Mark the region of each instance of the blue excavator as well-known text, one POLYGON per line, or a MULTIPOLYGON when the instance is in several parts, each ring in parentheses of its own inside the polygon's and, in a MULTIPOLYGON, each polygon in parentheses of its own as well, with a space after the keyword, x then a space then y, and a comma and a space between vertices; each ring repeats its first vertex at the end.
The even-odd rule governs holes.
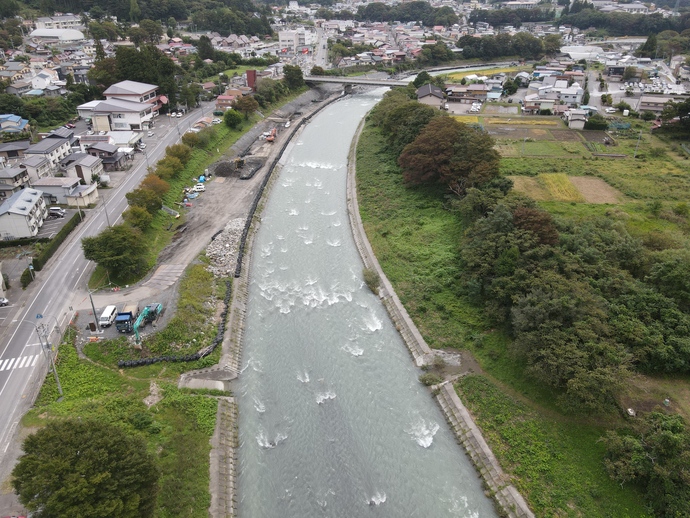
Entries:
POLYGON ((161 303, 153 303, 144 307, 136 321, 133 327, 136 343, 139 344, 140 342, 139 328, 145 326, 146 324, 153 323, 160 315, 162 313, 163 307, 161 303))

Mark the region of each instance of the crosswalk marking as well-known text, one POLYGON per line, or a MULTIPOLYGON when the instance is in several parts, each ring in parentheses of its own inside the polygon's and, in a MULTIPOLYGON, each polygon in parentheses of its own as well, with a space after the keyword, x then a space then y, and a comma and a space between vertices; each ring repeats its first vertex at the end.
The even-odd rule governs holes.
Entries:
POLYGON ((35 366, 41 354, 35 354, 37 355, 20 356, 22 357, 0 360, 0 372, 5 371, 9 371, 13 369, 27 368, 35 366))

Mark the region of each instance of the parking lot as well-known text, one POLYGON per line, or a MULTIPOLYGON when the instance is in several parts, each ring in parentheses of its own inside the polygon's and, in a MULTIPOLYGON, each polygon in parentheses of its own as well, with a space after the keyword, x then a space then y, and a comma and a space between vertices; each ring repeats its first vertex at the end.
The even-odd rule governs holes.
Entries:
POLYGON ((65 216, 61 218, 48 216, 43 225, 40 229, 36 237, 39 238, 51 238, 55 236, 77 211, 77 209, 65 209, 65 216))

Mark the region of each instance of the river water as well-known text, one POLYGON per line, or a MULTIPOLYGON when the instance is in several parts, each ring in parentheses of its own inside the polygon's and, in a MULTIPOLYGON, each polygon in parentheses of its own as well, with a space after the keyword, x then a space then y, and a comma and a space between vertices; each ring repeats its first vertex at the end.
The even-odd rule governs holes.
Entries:
POLYGON ((240 428, 238 513, 242 518, 381 517, 496 517, 492 502, 484 495, 475 470, 453 436, 428 390, 417 381, 420 374, 380 302, 362 282, 362 264, 352 237, 346 206, 346 177, 347 153, 358 123, 384 92, 349 97, 328 107, 308 124, 288 153, 285 166, 273 186, 254 245, 243 356, 243 371, 239 381, 240 428))

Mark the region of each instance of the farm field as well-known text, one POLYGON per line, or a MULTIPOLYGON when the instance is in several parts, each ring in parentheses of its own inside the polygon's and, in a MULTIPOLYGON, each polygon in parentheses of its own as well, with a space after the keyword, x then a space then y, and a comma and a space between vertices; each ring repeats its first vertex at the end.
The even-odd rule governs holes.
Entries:
POLYGON ((513 67, 502 67, 488 68, 480 70, 476 70, 457 72, 450 74, 448 74, 444 77, 447 77, 449 82, 456 82, 458 83, 464 78, 471 75, 485 76, 489 76, 503 73, 508 74, 513 74, 523 70, 530 70, 530 67, 522 67, 517 66, 513 67))

